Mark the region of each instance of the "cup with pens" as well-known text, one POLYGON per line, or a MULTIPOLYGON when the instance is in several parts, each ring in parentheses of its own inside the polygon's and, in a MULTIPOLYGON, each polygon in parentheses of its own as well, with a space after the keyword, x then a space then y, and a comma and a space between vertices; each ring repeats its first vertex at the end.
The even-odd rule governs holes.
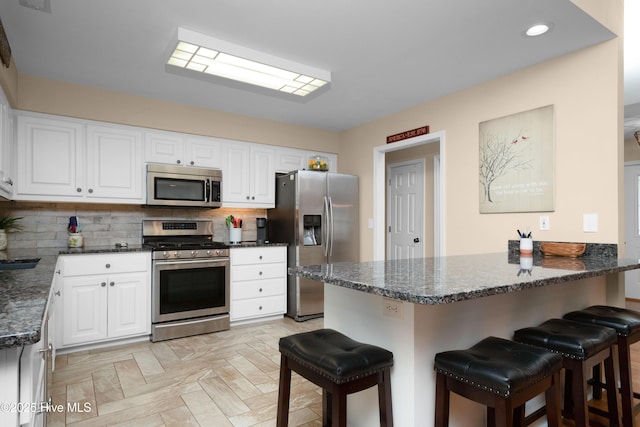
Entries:
POLYGON ((531 232, 526 230, 524 233, 517 229, 518 234, 520 238, 520 255, 533 255, 533 242, 531 232))
POLYGON ((226 216, 226 225, 229 230, 229 244, 237 244, 241 243, 242 237, 242 222, 243 222, 241 218, 236 218, 232 215, 226 216))

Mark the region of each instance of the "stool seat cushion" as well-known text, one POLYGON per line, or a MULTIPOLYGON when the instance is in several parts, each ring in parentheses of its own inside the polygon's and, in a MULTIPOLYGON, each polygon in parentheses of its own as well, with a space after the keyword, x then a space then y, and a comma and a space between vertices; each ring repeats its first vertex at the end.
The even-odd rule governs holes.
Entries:
POLYGON ((434 368, 438 372, 504 397, 520 392, 560 370, 562 362, 562 356, 538 347, 527 345, 496 337, 488 337, 468 349, 447 351, 436 354, 434 368))
POLYGON ((640 312, 632 310, 616 307, 600 305, 596 305, 585 309, 568 313, 563 317, 566 319, 603 326, 615 329, 619 335, 628 336, 639 330, 640 330, 640 312))
POLYGON ((515 331, 513 340, 542 347, 561 354, 566 357, 578 360, 585 360, 599 352, 617 343, 617 334, 615 330, 610 328, 563 319, 550 319, 535 327, 528 327, 515 331))
POLYGON ((279 339, 279 350, 284 355, 331 380, 338 385, 362 377, 371 375, 393 365, 393 353, 383 348, 372 345, 360 343, 332 329, 322 329, 293 335, 279 339))

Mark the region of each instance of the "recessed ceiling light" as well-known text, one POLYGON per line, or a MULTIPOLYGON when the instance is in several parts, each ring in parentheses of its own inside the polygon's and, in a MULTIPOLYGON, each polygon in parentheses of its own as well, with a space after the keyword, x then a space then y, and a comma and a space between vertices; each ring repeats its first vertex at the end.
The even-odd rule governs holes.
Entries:
POLYGON ((167 64, 173 66, 197 72, 216 76, 299 96, 306 96, 330 82, 331 76, 330 72, 270 55, 241 46, 178 27, 178 39, 167 64))
POLYGON ((547 23, 539 23, 531 26, 525 31, 525 34, 530 37, 533 37, 542 35, 546 33, 551 30, 552 26, 551 24, 547 23))

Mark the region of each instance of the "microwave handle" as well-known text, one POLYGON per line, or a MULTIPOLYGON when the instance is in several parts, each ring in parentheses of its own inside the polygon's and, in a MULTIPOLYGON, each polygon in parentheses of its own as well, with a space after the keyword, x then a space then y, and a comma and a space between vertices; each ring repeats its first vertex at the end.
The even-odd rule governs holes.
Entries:
POLYGON ((211 201, 211 183, 210 179, 206 179, 205 181, 204 198, 205 202, 208 203, 211 201))

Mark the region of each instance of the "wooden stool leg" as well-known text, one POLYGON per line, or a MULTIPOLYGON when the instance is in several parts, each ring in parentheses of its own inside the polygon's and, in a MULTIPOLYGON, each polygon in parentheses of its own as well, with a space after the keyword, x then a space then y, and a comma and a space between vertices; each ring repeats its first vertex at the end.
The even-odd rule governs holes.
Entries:
POLYGON ((496 399, 495 414, 495 422, 496 427, 513 427, 513 408, 511 404, 511 399, 498 398, 500 399, 496 399))
POLYGON ((449 413, 450 393, 446 386, 447 379, 445 375, 438 372, 436 375, 436 388, 435 411, 435 420, 434 427, 448 427, 449 423, 449 413))
POLYGON ((622 409, 622 424, 626 427, 633 427, 634 423, 634 408, 631 371, 630 350, 627 337, 618 336, 618 346, 620 377, 622 409))
POLYGON ((608 358, 604 360, 605 369, 606 391, 610 426, 616 426, 620 425, 620 421, 618 409, 618 393, 615 376, 613 357, 613 353, 611 353, 608 358))
POLYGON ((545 391, 545 400, 547 421, 548 427, 560 427, 561 423, 561 410, 559 405, 561 393, 560 380, 560 376, 559 372, 553 375, 552 382, 553 382, 552 386, 545 391))
POLYGON ((332 400, 331 404, 332 406, 331 410, 332 414, 332 427, 347 427, 346 417, 347 411, 347 394, 343 390, 339 388, 332 393, 332 400))
POLYGON ((380 414, 380 423, 381 427, 393 427, 393 417, 392 408, 391 391, 390 368, 388 368, 383 370, 383 372, 379 374, 381 378, 378 387, 379 408, 380 414))
POLYGON ((282 354, 281 358, 279 387, 278 398, 278 406, 276 426, 279 427, 287 427, 288 425, 289 402, 290 398, 291 371, 288 365, 288 358, 282 354))
POLYGON ((570 363, 573 365, 572 372, 572 384, 573 396, 575 423, 576 426, 587 426, 589 417, 588 413, 587 398, 585 387, 586 385, 586 378, 589 374, 585 372, 586 366, 583 362, 573 361, 570 363))
POLYGON ((323 422, 323 427, 328 427, 332 426, 332 394, 328 390, 324 389, 322 390, 323 398, 322 406, 323 416, 322 418, 323 422))

